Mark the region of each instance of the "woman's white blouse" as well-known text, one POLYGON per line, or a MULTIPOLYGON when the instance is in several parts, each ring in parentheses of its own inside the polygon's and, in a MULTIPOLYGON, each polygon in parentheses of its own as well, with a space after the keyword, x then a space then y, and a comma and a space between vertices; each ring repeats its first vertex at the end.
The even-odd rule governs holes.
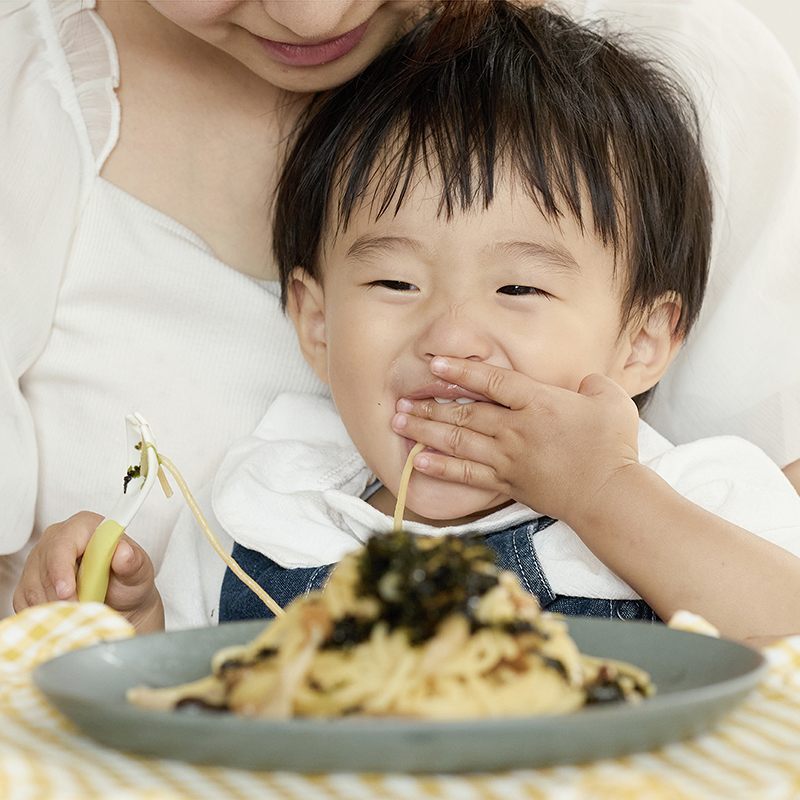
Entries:
MULTIPOLYGON (((0 271, 0 350, 0 440, 4 444, 0 470, 0 552, 15 552, 47 525, 86 508, 107 514, 120 492, 127 465, 126 413, 139 410, 150 423, 161 451, 177 465, 193 490, 210 481, 230 444, 251 432, 276 395, 285 391, 326 392, 303 360, 290 322, 281 311, 277 284, 256 281, 222 264, 196 234, 99 177, 100 167, 117 139, 119 124, 116 51, 106 28, 86 2, 63 0, 59 2, 0 3, 0 271)), ((146 548, 158 568, 173 522, 184 505, 179 493, 168 502, 156 488, 128 531, 146 548)))
MULTIPOLYGON (((276 286, 255 281, 223 265, 194 233, 103 180, 99 170, 118 139, 120 109, 114 91, 119 78, 115 43, 87 0, 4 0, 0 5, 0 517, 0 553, 16 553, 47 525, 85 508, 107 513, 120 490, 126 467, 124 415, 135 409, 148 418, 161 450, 177 464, 193 488, 208 484, 231 443, 251 433, 277 393, 325 391, 303 361, 290 324, 280 312, 276 286)), ((715 186, 716 224, 713 271, 707 302, 697 327, 657 394, 647 421, 675 443, 727 432, 753 440, 781 465, 800 457, 800 82, 787 57, 756 19, 729 0, 576 0, 566 5, 585 18, 600 16, 647 34, 653 45, 661 46, 698 91, 706 146, 715 186)), ((158 564, 182 500, 151 496, 130 530, 158 564)), ((0 570, 0 616, 14 581, 0 570)))

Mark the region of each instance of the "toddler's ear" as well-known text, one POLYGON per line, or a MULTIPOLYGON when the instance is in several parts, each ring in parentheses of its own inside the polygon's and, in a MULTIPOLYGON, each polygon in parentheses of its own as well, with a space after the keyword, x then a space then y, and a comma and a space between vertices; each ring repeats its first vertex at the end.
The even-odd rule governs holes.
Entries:
POLYGON ((680 315, 681 303, 680 297, 672 293, 661 296, 645 311, 635 317, 628 326, 625 335, 627 347, 624 362, 621 368, 621 376, 616 379, 632 397, 644 392, 651 388, 659 381, 678 352, 682 343, 682 338, 677 332, 677 326, 680 315))
POLYGON ((297 333, 301 350, 306 360, 322 382, 328 384, 328 369, 324 298, 322 286, 302 268, 296 268, 290 277, 287 294, 287 311, 293 323, 297 333))

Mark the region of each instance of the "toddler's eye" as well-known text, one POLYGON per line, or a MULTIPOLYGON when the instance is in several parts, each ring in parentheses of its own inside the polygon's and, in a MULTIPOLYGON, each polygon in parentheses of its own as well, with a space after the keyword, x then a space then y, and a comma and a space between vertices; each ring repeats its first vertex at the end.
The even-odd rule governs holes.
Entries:
POLYGON ((368 285, 386 288, 395 291, 405 292, 418 290, 418 287, 408 282, 388 279, 387 279, 373 281, 368 285))
POLYGON ((496 291, 499 293, 514 296, 537 295, 547 296, 547 292, 544 291, 535 287, 519 285, 509 285, 501 287, 496 291))

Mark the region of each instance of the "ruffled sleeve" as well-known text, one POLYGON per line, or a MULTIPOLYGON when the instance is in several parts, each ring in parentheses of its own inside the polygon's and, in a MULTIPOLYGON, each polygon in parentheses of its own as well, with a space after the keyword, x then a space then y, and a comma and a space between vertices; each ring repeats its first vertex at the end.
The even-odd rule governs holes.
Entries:
POLYGON ((0 467, 0 553, 13 553, 25 544, 32 531, 36 498, 38 465, 34 424, 19 386, 19 379, 40 354, 48 339, 60 281, 81 207, 102 162, 117 138, 119 114, 113 94, 116 58, 109 35, 96 15, 79 0, 61 0, 51 5, 44 0, 6 0, 0 4, 0 242, 0 441, 4 447, 0 467))

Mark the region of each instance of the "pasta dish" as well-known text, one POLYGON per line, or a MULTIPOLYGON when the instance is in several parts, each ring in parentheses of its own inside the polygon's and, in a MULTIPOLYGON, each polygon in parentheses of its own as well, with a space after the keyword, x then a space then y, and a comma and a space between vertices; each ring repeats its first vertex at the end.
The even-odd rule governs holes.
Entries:
POLYGON ((221 649, 212 659, 211 674, 195 682, 168 688, 135 687, 128 692, 128 701, 143 708, 166 710, 197 706, 253 717, 284 719, 295 717, 396 716, 441 719, 568 713, 590 704, 613 701, 638 702, 655 691, 647 673, 631 664, 581 654, 569 635, 565 618, 541 611, 537 599, 525 591, 514 574, 496 569, 493 552, 479 541, 450 536, 431 538, 396 532, 372 537, 363 549, 344 558, 333 570, 325 589, 296 599, 249 644, 221 649))

